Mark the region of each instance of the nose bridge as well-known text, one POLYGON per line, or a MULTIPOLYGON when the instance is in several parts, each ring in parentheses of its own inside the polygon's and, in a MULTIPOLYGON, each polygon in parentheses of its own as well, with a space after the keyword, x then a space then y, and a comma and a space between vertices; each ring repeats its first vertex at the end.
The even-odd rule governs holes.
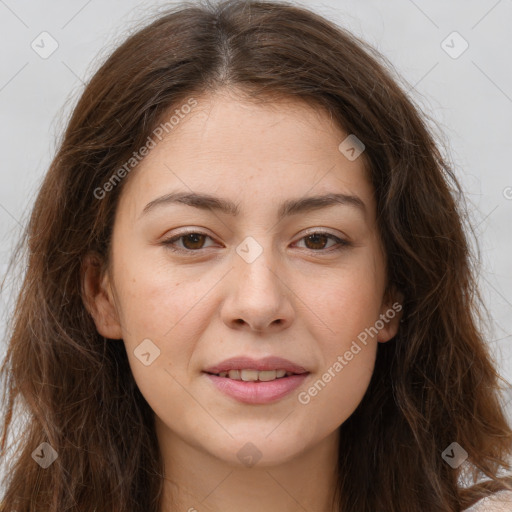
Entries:
POLYGON ((236 254, 234 260, 234 283, 231 296, 224 311, 226 321, 232 325, 243 322, 248 324, 255 330, 260 331, 271 325, 288 323, 292 310, 288 300, 286 289, 279 274, 281 267, 278 256, 273 249, 270 236, 247 236, 236 248, 236 254))
POLYGON ((236 250, 237 256, 235 266, 239 268, 240 273, 239 276, 241 283, 246 283, 253 287, 260 288, 265 288, 276 279, 276 270, 279 265, 276 265, 277 257, 273 250, 270 237, 257 236, 257 240, 254 236, 248 236, 237 246, 236 250))

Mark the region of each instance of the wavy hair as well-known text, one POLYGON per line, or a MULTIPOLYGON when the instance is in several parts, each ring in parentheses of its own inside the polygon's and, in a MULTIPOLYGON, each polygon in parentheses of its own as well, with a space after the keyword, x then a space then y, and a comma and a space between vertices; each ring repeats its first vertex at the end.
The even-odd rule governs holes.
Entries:
POLYGON ((512 488, 511 479, 498 473, 509 469, 512 433, 499 397, 501 379, 487 346, 481 320, 484 309, 476 284, 477 267, 471 246, 462 190, 421 109, 415 105, 384 57, 378 51, 343 28, 304 7, 280 1, 227 0, 216 4, 188 2, 170 8, 131 35, 101 64, 74 107, 55 156, 40 187, 30 218, 9 265, 23 262, 23 278, 8 328, 8 345, 1 375, 4 385, 1 453, 5 468, 2 512, 65 511, 159 512, 161 506, 163 466, 156 439, 153 412, 135 385, 122 340, 107 340, 99 334, 85 304, 82 276, 84 256, 94 250, 107 266, 115 210, 128 175, 99 200, 96 193, 146 140, 172 108, 190 99, 228 87, 248 102, 276 102, 283 98, 303 101, 328 113, 344 131, 355 135, 365 143, 364 161, 375 192, 379 229, 388 259, 387 272, 390 285, 402 292, 405 317, 393 342, 378 345, 377 358, 369 388, 355 412, 340 426, 339 475, 333 508, 345 512, 460 511, 492 491, 512 488), (440 455, 454 441, 468 452, 467 464, 453 469, 440 455), (48 469, 41 468, 31 456, 43 441, 51 445, 59 456, 48 469), (460 484, 469 463, 471 488, 460 484), (14 431, 13 418, 24 418, 18 431, 14 431))

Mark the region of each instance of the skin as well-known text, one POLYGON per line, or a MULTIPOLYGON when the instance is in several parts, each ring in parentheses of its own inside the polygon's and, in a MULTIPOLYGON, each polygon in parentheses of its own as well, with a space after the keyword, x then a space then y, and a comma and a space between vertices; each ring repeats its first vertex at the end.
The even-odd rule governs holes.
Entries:
POLYGON ((90 310, 100 335, 124 341, 134 379, 155 414, 157 435, 165 466, 163 512, 174 510, 232 512, 328 510, 335 483, 339 426, 353 413, 367 390, 374 367, 377 344, 389 341, 396 333, 400 315, 387 322, 335 376, 307 405, 298 402, 298 393, 311 387, 351 346, 352 342, 391 308, 397 298, 386 293, 386 260, 377 231, 375 202, 362 157, 350 162, 337 148, 346 136, 322 110, 291 100, 256 106, 224 90, 212 96, 197 98, 198 104, 126 179, 115 218, 111 257, 107 271, 101 275, 91 258, 87 260, 84 282, 90 310), (302 387, 276 402, 262 405, 243 404, 219 392, 201 371, 234 355, 281 356, 305 367, 310 373, 302 387), (173 190, 208 193, 235 201, 241 209, 238 217, 181 204, 167 204, 142 215, 145 204, 173 190), (359 196, 366 210, 343 204, 295 215, 277 221, 277 209, 284 200, 328 193, 341 193, 359 196), (249 264, 235 250, 248 235, 254 238, 264 252, 249 264), (161 352, 149 366, 143 365, 133 352, 148 337, 161 352), (188 253, 174 253, 162 241, 182 233, 185 227, 208 236, 173 242, 188 253), (262 458, 250 468, 236 456, 248 441, 258 448, 262 458), (352 244, 344 247, 328 237, 307 241, 312 232, 327 232, 352 244))

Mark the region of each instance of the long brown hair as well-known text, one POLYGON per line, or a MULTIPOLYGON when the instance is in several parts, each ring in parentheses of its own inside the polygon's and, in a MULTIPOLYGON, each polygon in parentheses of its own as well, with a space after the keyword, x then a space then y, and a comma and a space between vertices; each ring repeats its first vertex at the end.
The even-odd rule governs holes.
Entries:
POLYGON ((486 346, 480 319, 483 308, 476 285, 476 264, 470 248, 462 190, 425 119, 393 74, 385 58, 363 41, 308 9, 284 2, 228 1, 217 4, 187 2, 170 9, 119 46, 89 81, 72 114, 57 153, 42 183, 27 227, 12 260, 23 264, 23 279, 9 327, 9 344, 1 375, 5 385, 1 454, 5 462, 11 446, 10 466, 5 465, 3 511, 160 511, 163 467, 154 429, 153 413, 134 382, 123 343, 101 337, 84 305, 82 266, 85 255, 93 250, 108 264, 110 238, 116 206, 128 174, 99 199, 97 192, 147 139, 169 111, 188 100, 228 86, 254 103, 292 97, 325 110, 344 131, 355 135, 365 143, 364 159, 375 191, 380 232, 387 255, 389 283, 403 294, 404 319, 394 340, 379 346, 371 385, 357 409, 340 428, 339 474, 335 507, 344 512, 459 511, 493 490, 512 487, 509 479, 499 477, 500 468, 509 469, 512 433, 499 398, 499 374, 486 346), (441 455, 455 441, 468 453, 467 463, 453 469, 441 455), (43 469, 31 455, 46 441, 59 455, 50 467, 43 469), (485 477, 488 482, 467 490, 461 485, 462 469, 471 467, 471 484, 485 477), (25 415, 18 433, 11 424, 18 404, 25 415))

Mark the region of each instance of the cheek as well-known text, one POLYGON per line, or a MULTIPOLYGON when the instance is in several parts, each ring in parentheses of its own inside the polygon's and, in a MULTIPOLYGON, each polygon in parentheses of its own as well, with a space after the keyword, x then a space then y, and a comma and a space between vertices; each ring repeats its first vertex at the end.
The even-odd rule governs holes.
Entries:
POLYGON ((181 383, 185 383, 187 378, 185 374, 199 339, 207 327, 204 296, 209 288, 204 289, 203 282, 194 278, 185 281, 175 272, 163 271, 154 266, 125 266, 118 276, 118 294, 121 298, 120 308, 122 312, 124 341, 132 373, 138 388, 154 411, 179 410, 186 399, 181 383))
POLYGON ((376 354, 376 345, 352 344, 343 339, 325 349, 328 353, 325 366, 318 371, 310 381, 308 386, 301 389, 297 397, 298 401, 297 405, 303 417, 307 418, 308 430, 314 432, 314 437, 322 437, 335 430, 351 416, 361 402, 368 388, 373 372, 376 354))
POLYGON ((182 390, 177 383, 183 381, 183 374, 194 352, 196 344, 207 324, 203 321, 205 300, 201 301, 207 290, 203 290, 202 283, 189 281, 183 285, 183 279, 174 272, 159 270, 156 266, 118 265, 117 288, 122 316, 123 338, 133 376, 141 392, 150 404, 158 408, 160 399, 166 396, 180 397, 182 390))
POLYGON ((126 329, 129 336, 154 337, 161 340, 172 339, 177 331, 189 337, 201 326, 198 320, 206 305, 205 296, 210 285, 195 273, 186 272, 180 268, 172 268, 167 264, 158 261, 151 264, 136 261, 120 261, 117 279, 119 294, 122 299, 121 309, 126 329))
POLYGON ((347 310, 341 311, 332 321, 337 333, 324 338, 318 347, 322 364, 307 387, 301 389, 298 399, 299 407, 304 407, 310 417, 317 418, 319 424, 318 428, 325 432, 337 428, 349 418, 358 406, 367 390, 374 370, 377 348, 377 339, 366 335, 364 328, 371 323, 362 316, 353 315, 347 310))
POLYGON ((311 320, 313 324, 319 326, 315 334, 317 355, 322 364, 310 386, 304 389, 299 402, 319 418, 323 417, 327 424, 335 428, 345 421, 355 410, 365 394, 373 373, 377 348, 377 339, 372 328, 378 319, 383 290, 383 282, 371 254, 361 252, 350 263, 334 272, 320 276, 315 282, 314 293, 310 292, 308 305, 316 318, 321 318, 321 322, 311 320))
POLYGON ((300 292, 301 296, 308 297, 308 304, 313 312, 322 320, 329 340, 328 346, 334 345, 341 350, 345 343, 349 343, 366 329, 375 324, 379 317, 384 285, 380 268, 376 268, 374 259, 369 251, 360 251, 344 265, 319 275, 314 281, 313 287, 310 279, 302 280, 303 288, 300 292))

